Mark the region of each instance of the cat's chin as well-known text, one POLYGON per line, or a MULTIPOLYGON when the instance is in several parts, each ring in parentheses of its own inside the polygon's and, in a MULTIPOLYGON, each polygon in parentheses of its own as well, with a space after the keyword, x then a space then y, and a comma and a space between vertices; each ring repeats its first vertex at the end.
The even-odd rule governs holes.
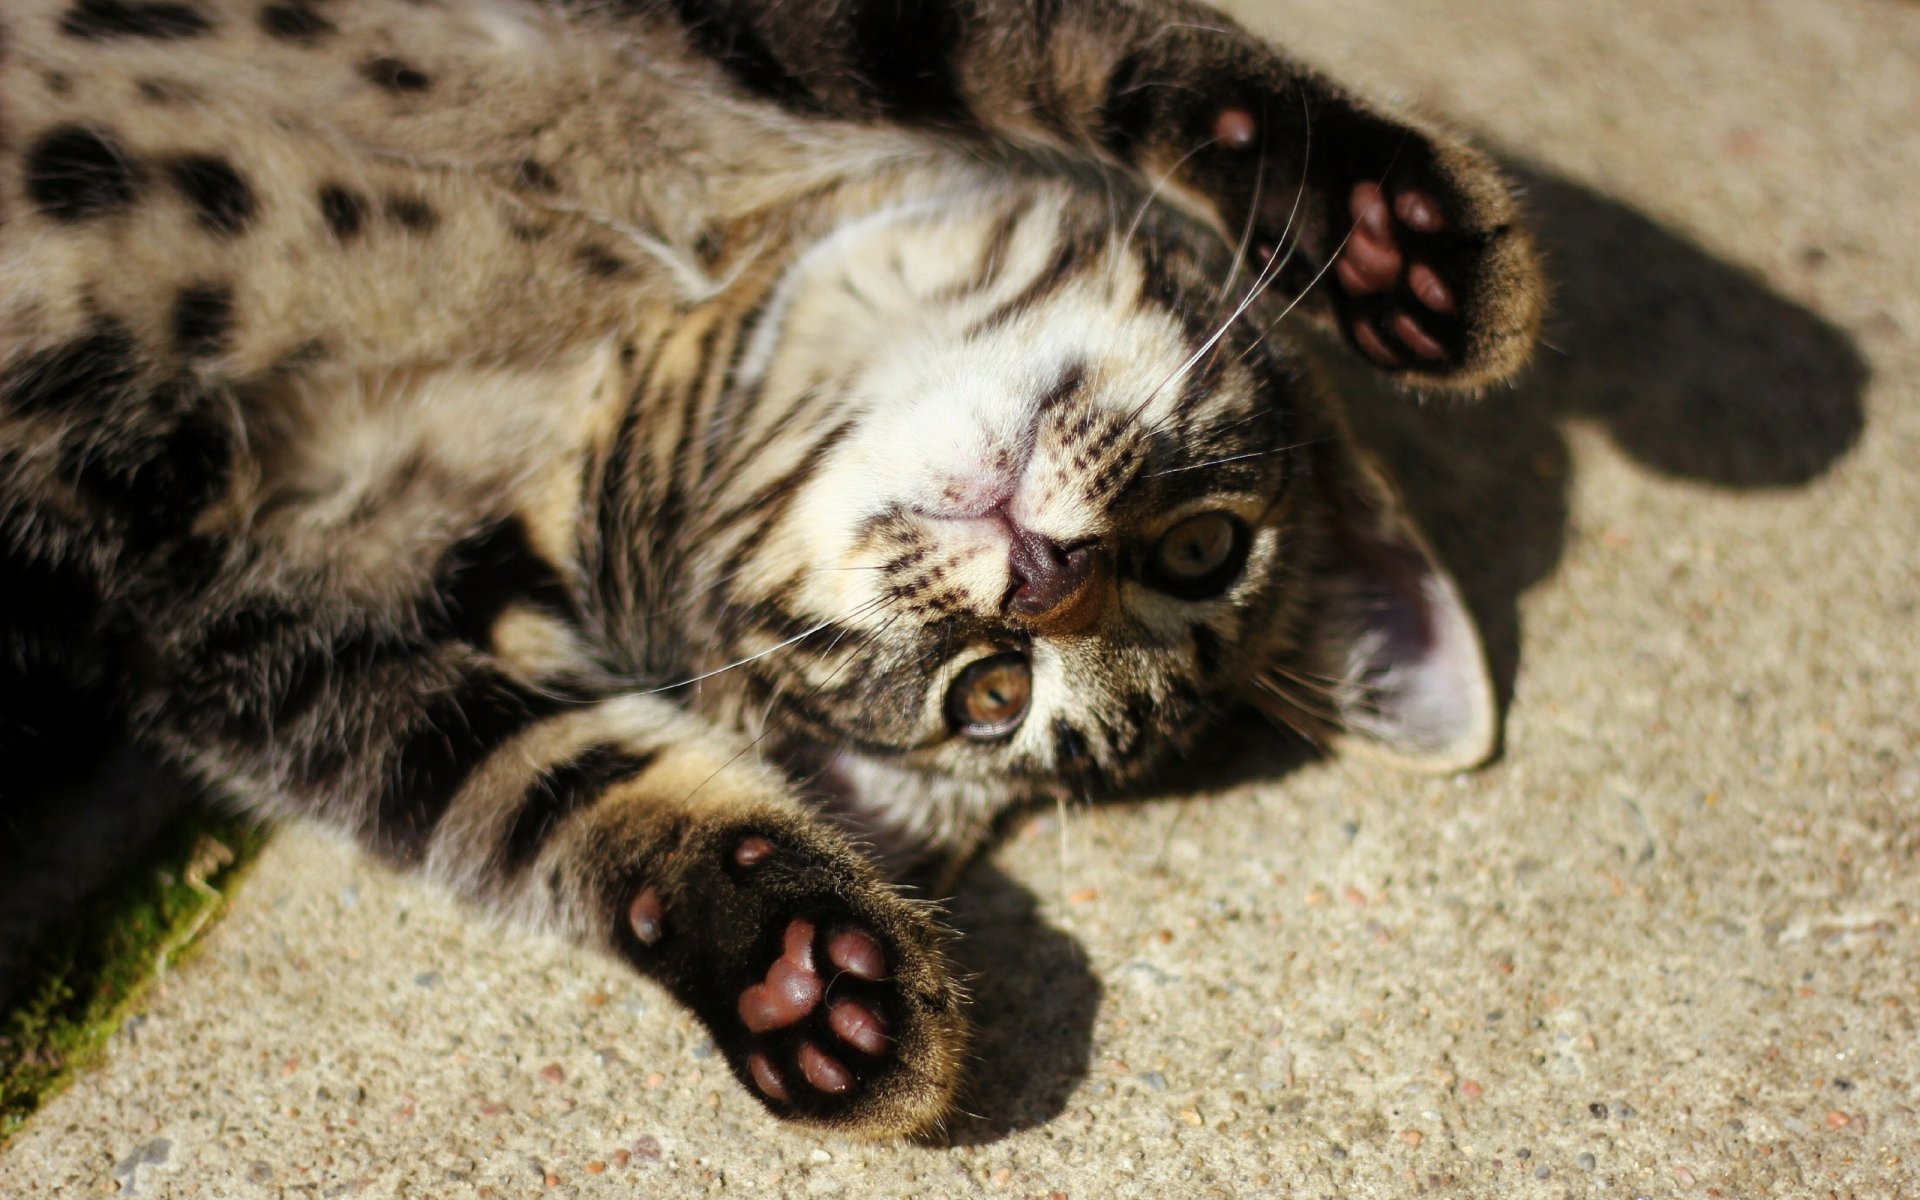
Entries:
POLYGON ((981 842, 1000 813, 1019 804, 1002 779, 996 783, 921 771, 889 757, 807 741, 786 746, 774 754, 775 761, 799 786, 803 795, 839 826, 893 879, 923 878, 944 868, 957 852, 963 856, 981 842))

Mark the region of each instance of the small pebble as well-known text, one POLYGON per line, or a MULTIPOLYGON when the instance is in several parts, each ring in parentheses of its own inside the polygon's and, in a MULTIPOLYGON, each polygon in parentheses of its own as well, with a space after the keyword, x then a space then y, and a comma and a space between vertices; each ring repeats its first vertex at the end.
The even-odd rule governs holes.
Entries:
POLYGON ((603 1173, 607 1168, 607 1162, 600 1160, 589 1161, 585 1166, 588 1173, 597 1175, 603 1173))
POLYGON ((615 1151, 612 1157, 614 1162, 620 1166, 626 1166, 632 1161, 632 1156, 630 1152, 624 1148, 615 1151))
POLYGON ((1423 1133, 1418 1130, 1409 1129, 1404 1131, 1400 1134, 1401 1140, 1410 1147, 1418 1147, 1424 1139, 1423 1133))
POLYGON ((1594 1155, 1590 1153, 1581 1153, 1576 1160, 1577 1164, 1582 1171, 1593 1171, 1596 1166, 1596 1160, 1594 1155))
POLYGON ((1825 1118, 1826 1124, 1830 1129, 1837 1130, 1844 1128, 1852 1122, 1850 1116, 1844 1112, 1836 1109, 1828 1111, 1825 1118))
POLYGON ((1484 1093, 1484 1086, 1472 1079, 1466 1079, 1461 1082, 1459 1089, 1462 1097, 1468 1100, 1479 1100, 1484 1093))
POLYGON ((656 1090, 664 1086, 667 1078, 661 1073, 656 1071, 648 1074, 643 1082, 643 1086, 650 1090, 656 1090))
POLYGON ((642 1135, 633 1142, 631 1148, 633 1156, 648 1161, 659 1161, 663 1155, 663 1149, 658 1139, 651 1135, 642 1135))
POLYGON ((1076 890, 1068 895, 1069 903, 1082 904, 1094 902, 1100 897, 1097 889, 1088 887, 1076 890))
POLYGON ((438 986, 442 979, 441 973, 435 971, 426 971, 415 976, 414 983, 418 987, 430 989, 438 986))
POLYGON ((1535 1179, 1544 1180, 1550 1178, 1551 1173, 1548 1167, 1543 1165, 1535 1169, 1534 1174, 1535 1179))
POLYGON ((1159 1072, 1147 1072, 1139 1074, 1138 1078, 1154 1092, 1163 1092, 1168 1088, 1164 1075, 1159 1072))
POLYGON ((1672 1172, 1676 1181, 1682 1186, 1691 1186, 1696 1182, 1695 1177, 1691 1171, 1683 1167, 1675 1167, 1672 1172))
POLYGON ((555 1063, 550 1063, 540 1069, 539 1074, 540 1078, 551 1084, 561 1084, 564 1080, 564 1073, 561 1067, 555 1063))
POLYGON ((1589 1105, 1589 1112, 1594 1119, 1599 1119, 1603 1120, 1607 1118, 1609 1114, 1608 1106, 1603 1103, 1596 1102, 1589 1105))

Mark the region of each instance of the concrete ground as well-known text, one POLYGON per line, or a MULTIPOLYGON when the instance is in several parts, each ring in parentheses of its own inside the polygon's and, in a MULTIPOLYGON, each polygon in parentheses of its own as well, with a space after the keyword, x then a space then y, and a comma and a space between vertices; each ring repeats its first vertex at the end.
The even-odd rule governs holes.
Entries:
POLYGON ((857 1144, 776 1128, 729 1078, 692 1020, 609 962, 503 931, 305 831, 278 838, 199 957, 167 978, 103 1065, 46 1108, 0 1158, 0 1196, 205 1196, 851 1195, 856 1196, 1410 1196, 1887 1197, 1920 1194, 1920 470, 1920 5, 1892 0, 1678 0, 1630 6, 1563 0, 1242 0, 1246 18, 1333 68, 1456 119, 1524 166, 1560 290, 1552 345, 1527 383, 1476 408, 1363 404, 1369 429, 1407 468, 1435 539, 1462 571, 1512 695, 1504 760, 1468 778, 1423 780, 1352 760, 1294 766, 1253 748, 1164 801, 1036 819, 974 875, 960 901, 984 1028, 976 1088, 951 1147, 857 1144))

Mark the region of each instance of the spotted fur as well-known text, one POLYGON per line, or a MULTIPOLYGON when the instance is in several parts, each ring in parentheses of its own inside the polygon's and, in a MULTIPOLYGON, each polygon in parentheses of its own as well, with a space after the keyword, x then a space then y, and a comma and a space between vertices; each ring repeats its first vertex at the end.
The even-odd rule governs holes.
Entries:
POLYGON ((259 811, 322 820, 480 904, 618 953, 696 1010, 750 1091, 776 1113, 875 1135, 924 1131, 953 1104, 967 1044, 964 1006, 933 915, 885 880, 963 860, 1008 807, 1140 780, 1240 703, 1436 765, 1465 766, 1490 749, 1493 715, 1471 625, 1385 480, 1353 447, 1294 327, 1316 315, 1387 372, 1465 387, 1510 373, 1528 350, 1540 307, 1530 251, 1501 178, 1476 151, 1355 98, 1205 9, 1167 2, 633 0, 596 6, 516 0, 25 0, 0 10, 0 691, 8 796, 30 799, 57 768, 62 730, 116 721, 259 811), (1010 726, 979 733, 955 724, 953 689, 975 663, 1016 660, 1032 688, 1010 726), (1233 544, 1204 588, 1167 575, 1164 539, 1196 515, 1233 544))

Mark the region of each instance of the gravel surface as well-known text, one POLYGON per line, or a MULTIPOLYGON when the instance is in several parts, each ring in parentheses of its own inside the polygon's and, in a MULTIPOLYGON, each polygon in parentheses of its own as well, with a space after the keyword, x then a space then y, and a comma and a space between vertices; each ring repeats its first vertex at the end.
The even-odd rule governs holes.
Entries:
POLYGON ((1872 0, 1687 0, 1629 7, 1564 0, 1247 0, 1241 11, 1319 61, 1458 120, 1525 167, 1560 289, 1553 343, 1530 380, 1477 406, 1364 403, 1368 429, 1409 471, 1417 501, 1485 621, 1512 704, 1503 761, 1463 779, 1408 778, 1358 760, 1287 765, 1242 728, 1223 767, 1174 782, 1175 799, 1035 819, 968 880, 958 905, 983 1024, 976 1086, 948 1147, 856 1144, 776 1128, 731 1080, 696 1023, 608 961, 499 930, 309 831, 279 838, 200 957, 165 980, 104 1065, 46 1108, 0 1158, 0 1195, 275 1196, 785 1195, 1074 1197, 1331 1196, 1887 1197, 1920 1194, 1920 753, 1920 560, 1913 549, 1920 463, 1920 6, 1872 0))

